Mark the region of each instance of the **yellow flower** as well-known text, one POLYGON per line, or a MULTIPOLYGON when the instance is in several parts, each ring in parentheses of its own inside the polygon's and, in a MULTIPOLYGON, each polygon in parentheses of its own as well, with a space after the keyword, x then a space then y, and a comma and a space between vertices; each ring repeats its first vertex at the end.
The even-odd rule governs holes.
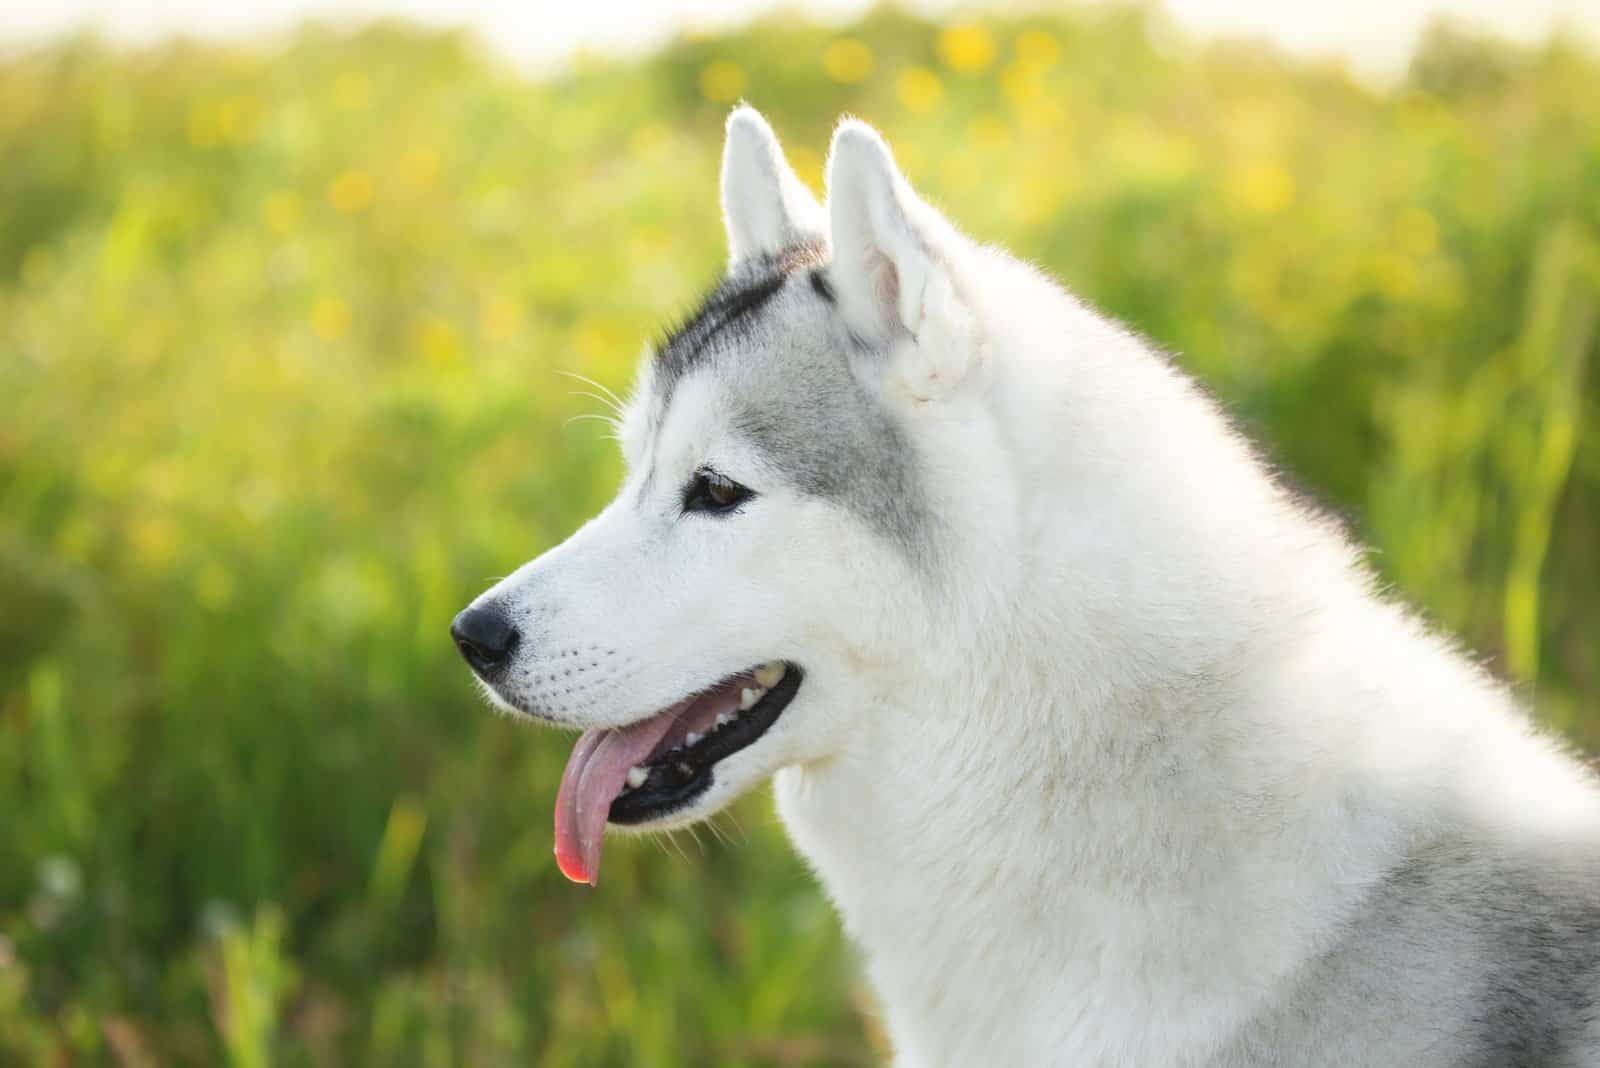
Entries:
POLYGON ((479 328, 484 338, 490 341, 502 341, 512 336, 521 325, 521 311, 517 304, 504 296, 492 295, 483 300, 479 309, 479 328))
POLYGON ((818 153, 805 146, 798 145, 787 151, 788 160, 795 173, 808 185, 815 189, 822 185, 823 162, 818 153))
POLYGON ((1040 88, 1036 68, 1019 59, 1005 67, 1000 76, 1000 85, 1002 93, 1013 105, 1026 106, 1040 95, 1040 88))
POLYGON ((229 98, 221 103, 216 112, 216 133, 219 140, 234 143, 242 143, 249 140, 256 130, 262 109, 261 101, 256 96, 240 95, 229 98))
POLYGON ((1020 180, 1013 204, 1013 209, 1018 220, 1025 224, 1034 225, 1047 221, 1057 210, 1063 195, 1062 182, 1034 174, 1024 174, 1020 180))
POLYGON ((293 230, 301 218, 301 206, 298 194, 285 190, 269 194, 264 200, 262 211, 264 221, 270 229, 280 234, 285 234, 293 230))
POLYGON ((843 38, 828 44, 822 55, 822 66, 828 77, 837 82, 845 84, 855 84, 866 80, 874 68, 874 57, 868 46, 861 41, 853 38, 843 38))
POLYGON ((1039 68, 1051 66, 1059 59, 1060 47, 1054 36, 1044 30, 1030 29, 1019 34, 1014 45, 1015 52, 1019 61, 1028 66, 1039 68))
POLYGON ((459 333, 450 321, 439 315, 429 315, 420 321, 414 330, 413 339, 416 349, 430 363, 440 366, 457 363, 463 354, 463 347, 459 333))
POLYGON ((699 86, 703 96, 715 103, 731 103, 740 97, 747 84, 746 73, 738 64, 728 60, 715 60, 705 65, 699 73, 699 86))
POLYGON ((417 190, 425 190, 431 187, 436 180, 441 166, 441 156, 437 149, 427 146, 413 146, 407 150, 400 160, 398 168, 401 179, 410 187, 417 190))
POLYGON ((350 329, 352 318, 350 307, 339 297, 330 295, 319 298, 312 307, 310 319, 313 331, 322 340, 332 342, 344 337, 350 329))
POLYGON ((365 210, 372 202, 375 189, 375 183, 370 173, 359 169, 349 169, 337 176, 328 186, 327 195, 332 206, 341 213, 352 214, 365 210))
POLYGON ((336 77, 333 83, 332 92, 335 103, 341 108, 347 110, 357 110, 363 107, 369 102, 371 94, 371 84, 366 75, 358 71, 347 71, 336 77))
POLYGON ((1251 163, 1234 169, 1228 177, 1228 191, 1230 199, 1237 207, 1250 214, 1267 216, 1279 213, 1292 203, 1295 195, 1294 179, 1281 164, 1268 161, 1251 163))
POLYGON ((937 50, 942 61, 953 70, 965 74, 981 73, 992 65, 996 50, 993 36, 986 27, 976 24, 967 24, 948 28, 941 32, 937 41, 937 50))
POLYGON ((909 67, 899 73, 895 80, 895 92, 902 105, 909 111, 926 114, 939 104, 943 94, 942 84, 936 74, 924 67, 909 67))

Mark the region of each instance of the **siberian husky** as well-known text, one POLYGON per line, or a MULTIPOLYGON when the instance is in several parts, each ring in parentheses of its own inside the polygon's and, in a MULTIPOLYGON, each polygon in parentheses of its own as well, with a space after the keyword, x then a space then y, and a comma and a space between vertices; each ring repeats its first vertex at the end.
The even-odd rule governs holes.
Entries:
POLYGON ((832 138, 824 208, 795 177, 766 121, 742 107, 728 119, 721 193, 730 257, 727 275, 695 314, 647 357, 619 430, 629 472, 615 500, 579 531, 483 594, 453 622, 454 637, 493 702, 535 720, 582 730, 555 799, 555 857, 570 879, 596 881, 605 829, 666 829, 700 821, 771 776, 783 821, 861 946, 901 1066, 1080 1065, 1600 1066, 1600 791, 1585 768, 1535 728, 1503 687, 1375 588, 1356 546, 1283 489, 1213 403, 1172 363, 1020 262, 964 236, 915 194, 876 132, 847 119, 832 138))

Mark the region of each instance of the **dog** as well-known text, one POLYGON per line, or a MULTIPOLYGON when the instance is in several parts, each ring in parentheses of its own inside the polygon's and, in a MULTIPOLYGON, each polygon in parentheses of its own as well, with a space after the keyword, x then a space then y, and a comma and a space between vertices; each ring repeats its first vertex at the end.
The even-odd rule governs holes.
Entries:
POLYGON ((452 624, 454 638, 492 702, 538 721, 582 730, 555 799, 555 857, 573 881, 596 882, 605 831, 689 826, 771 777, 781 818, 860 946, 900 1066, 1081 1065, 1600 1066, 1600 791, 1586 767, 1537 729, 1500 684, 1376 588, 1359 552, 1338 526, 1286 490, 1212 401, 1171 361, 1004 252, 971 241, 914 192, 882 138, 859 120, 842 121, 831 142, 825 208, 796 177, 764 118, 743 106, 728 118, 720 191, 730 256, 726 276, 692 316, 646 357, 619 427, 628 473, 616 498, 580 530, 477 598, 452 624))

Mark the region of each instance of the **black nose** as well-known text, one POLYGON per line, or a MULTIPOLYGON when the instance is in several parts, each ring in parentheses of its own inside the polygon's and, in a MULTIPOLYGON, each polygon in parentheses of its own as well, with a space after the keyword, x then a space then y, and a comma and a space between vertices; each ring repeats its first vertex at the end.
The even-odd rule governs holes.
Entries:
POLYGON ((451 625, 451 634, 464 658, 480 676, 488 677, 495 674, 506 665, 521 636, 498 609, 491 605, 469 607, 456 616, 451 625))

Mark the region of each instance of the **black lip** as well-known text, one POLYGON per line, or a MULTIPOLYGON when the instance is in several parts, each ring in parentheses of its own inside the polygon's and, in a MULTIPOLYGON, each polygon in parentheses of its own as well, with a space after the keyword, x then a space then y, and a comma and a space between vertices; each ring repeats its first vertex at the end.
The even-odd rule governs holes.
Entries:
POLYGON ((755 706, 740 715, 736 721, 713 733, 695 746, 680 753, 681 760, 649 763, 650 777, 639 787, 614 799, 609 811, 609 821, 621 825, 635 825, 663 818, 687 806, 713 785, 715 764, 754 743, 770 729, 795 695, 805 674, 796 664, 788 663, 784 676, 755 706))

